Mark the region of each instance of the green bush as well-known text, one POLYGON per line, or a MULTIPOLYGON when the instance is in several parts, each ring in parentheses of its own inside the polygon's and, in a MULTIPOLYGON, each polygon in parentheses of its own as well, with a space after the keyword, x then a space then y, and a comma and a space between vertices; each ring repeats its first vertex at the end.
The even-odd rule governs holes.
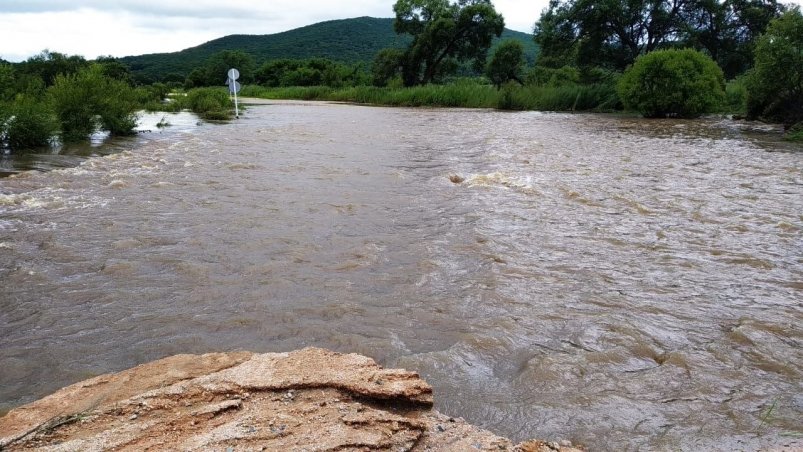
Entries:
POLYGON ((725 111, 736 115, 741 116, 746 114, 746 106, 747 92, 745 78, 740 76, 733 80, 729 81, 726 85, 725 92, 726 96, 725 101, 725 111))
POLYGON ((0 135, 5 136, 5 142, 11 150, 22 150, 45 146, 49 145, 57 130, 58 126, 53 113, 46 103, 41 102, 36 99, 32 99, 21 96, 8 108, 5 114, 0 114, 0 135))
POLYGON ((803 122, 803 17, 799 9, 792 9, 779 18, 771 22, 766 33, 760 37, 755 50, 755 65, 747 77, 747 113, 749 118, 759 118, 784 124, 787 129, 798 123, 803 122))
POLYGON ((189 91, 186 100, 187 107, 204 119, 211 120, 222 120, 229 119, 233 114, 233 104, 226 89, 214 88, 197 88, 189 91))
POLYGON ((529 72, 526 77, 526 83, 529 85, 555 87, 569 86, 576 85, 580 83, 581 72, 577 67, 565 66, 557 69, 540 66, 535 66, 529 72))
POLYGON ((75 141, 85 139, 91 134, 102 128, 116 135, 126 135, 133 134, 137 123, 137 94, 126 82, 105 76, 102 66, 93 65, 74 74, 57 76, 53 85, 48 91, 55 112, 61 125, 62 137, 65 141, 75 141))
POLYGON ((693 49, 673 50, 655 51, 639 57, 631 67, 627 69, 620 79, 617 87, 619 95, 626 108, 638 111, 646 117, 658 118, 672 116, 693 118, 716 110, 724 100, 724 77, 722 71, 712 59, 693 49))

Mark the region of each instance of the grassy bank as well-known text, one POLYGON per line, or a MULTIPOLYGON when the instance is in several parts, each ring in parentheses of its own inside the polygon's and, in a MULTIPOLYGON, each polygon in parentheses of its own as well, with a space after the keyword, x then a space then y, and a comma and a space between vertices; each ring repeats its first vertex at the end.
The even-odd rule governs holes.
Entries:
POLYGON ((241 96, 269 99, 313 100, 349 102, 372 105, 414 107, 491 108, 510 110, 581 111, 608 111, 618 108, 619 101, 614 88, 608 85, 580 85, 556 87, 525 86, 510 84, 499 90, 492 86, 468 81, 459 82, 443 85, 430 85, 407 88, 384 88, 369 86, 334 88, 322 86, 308 87, 269 88, 257 86, 248 86, 243 89, 241 96))

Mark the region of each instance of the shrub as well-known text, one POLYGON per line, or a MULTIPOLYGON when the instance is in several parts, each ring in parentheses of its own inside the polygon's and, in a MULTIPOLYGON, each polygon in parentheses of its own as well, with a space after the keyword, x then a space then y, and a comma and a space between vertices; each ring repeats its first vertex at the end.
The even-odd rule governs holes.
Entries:
POLYGON ((232 102, 226 90, 218 88, 198 88, 189 91, 186 100, 188 108, 204 119, 213 120, 222 120, 229 119, 232 115, 232 102))
POLYGON ((22 150, 45 146, 49 145, 58 128, 53 112, 49 109, 47 104, 21 95, 8 109, 5 115, 0 114, 0 124, 4 123, 3 132, 7 145, 13 150, 22 150), (4 122, 2 116, 6 116, 4 122))
POLYGON ((617 86, 618 93, 626 108, 638 111, 646 117, 654 118, 672 116, 692 118, 715 111, 724 99, 724 77, 722 71, 712 59, 693 49, 673 50, 655 51, 638 57, 633 65, 625 71, 617 86))
POLYGON ((783 123, 787 129, 798 123, 803 122, 803 17, 799 9, 792 9, 779 18, 771 22, 766 33, 759 38, 755 51, 755 67, 747 75, 747 113, 749 118, 761 118, 775 122, 783 123))
POLYGON ((136 125, 137 94, 126 82, 105 76, 102 66, 94 65, 71 75, 59 75, 56 79, 54 85, 48 89, 54 110, 61 126, 62 138, 66 141, 82 140, 102 127, 113 134, 122 135, 132 134, 136 125))
POLYGON ((581 74, 580 70, 575 67, 569 66, 565 66, 557 69, 540 66, 535 66, 529 72, 526 77, 526 83, 529 85, 541 86, 558 87, 576 85, 580 83, 580 78, 581 74))

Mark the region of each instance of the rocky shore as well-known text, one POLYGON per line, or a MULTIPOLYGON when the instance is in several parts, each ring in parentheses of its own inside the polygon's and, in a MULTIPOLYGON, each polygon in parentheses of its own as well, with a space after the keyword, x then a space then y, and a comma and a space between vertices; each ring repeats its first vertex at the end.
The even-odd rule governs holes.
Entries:
POLYGON ((569 444, 531 441, 516 445, 509 440, 432 410, 433 396, 431 387, 414 372, 396 369, 384 369, 369 358, 354 354, 340 354, 318 348, 308 348, 296 352, 259 354, 245 352, 173 356, 114 374, 104 375, 72 385, 33 403, 15 409, 0 419, 0 450, 92 451, 109 450, 192 450, 238 451, 258 450, 351 451, 461 451, 465 450, 545 452, 578 452, 569 444))

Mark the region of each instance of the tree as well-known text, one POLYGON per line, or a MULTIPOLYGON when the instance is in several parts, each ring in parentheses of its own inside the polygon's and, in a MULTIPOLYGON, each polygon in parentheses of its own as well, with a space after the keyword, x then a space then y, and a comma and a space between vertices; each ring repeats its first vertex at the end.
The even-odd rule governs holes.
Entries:
POLYGON ((395 17, 394 28, 398 34, 411 34, 412 41, 405 53, 402 62, 402 73, 404 84, 410 86, 430 83, 440 76, 455 71, 458 62, 473 62, 476 68, 480 69, 484 66, 488 50, 494 37, 499 37, 504 29, 504 19, 494 8, 490 0, 458 0, 456 4, 446 0, 398 0, 394 6, 395 17))
POLYGON ((498 46, 486 68, 486 74, 493 84, 498 88, 510 81, 515 81, 522 84, 521 75, 525 67, 524 48, 521 42, 514 40, 506 40, 498 46))
POLYGON ((631 68, 626 71, 619 81, 617 88, 620 98, 627 108, 639 111, 646 117, 657 118, 670 116, 693 117, 714 111, 724 99, 724 77, 722 71, 711 58, 694 49, 673 50, 675 49, 655 51, 639 57, 631 68))
POLYGON ((225 50, 214 54, 210 57, 205 66, 207 77, 207 86, 225 85, 226 75, 229 69, 236 68, 240 73, 240 78, 237 80, 243 84, 252 82, 255 66, 253 59, 249 54, 243 51, 235 50, 225 50))
POLYGON ((372 78, 372 83, 376 86, 383 87, 387 85, 389 81, 401 74, 402 70, 405 53, 403 50, 395 48, 386 48, 378 52, 375 57, 371 68, 372 78))
POLYGON ((12 100, 16 92, 15 87, 16 81, 14 68, 10 63, 0 62, 0 103, 12 100))
POLYGON ((253 59, 249 54, 243 51, 235 50, 225 50, 211 55, 203 66, 192 70, 185 80, 185 87, 189 88, 207 86, 220 86, 225 85, 228 70, 235 67, 240 73, 240 78, 237 80, 243 84, 253 82, 255 66, 253 59))
POLYGON ((786 8, 774 0, 726 0, 721 2, 716 0, 695 0, 685 12, 686 31, 685 44, 708 53, 720 66, 729 79, 745 72, 753 63, 753 50, 756 40, 766 29, 771 20, 778 17, 786 8))
POLYGON ((30 58, 24 62, 20 63, 17 69, 20 75, 27 75, 41 78, 47 87, 53 85, 57 76, 73 74, 86 67, 90 64, 83 57, 78 55, 68 56, 64 54, 47 50, 43 50, 41 53, 30 58))
POLYGON ((774 0, 565 0, 551 0, 549 7, 542 15, 534 28, 534 38, 541 48, 538 65, 555 68, 566 65, 589 66, 603 66, 611 69, 622 70, 634 62, 639 55, 665 48, 692 47, 706 52, 732 77, 745 71, 752 63, 752 48, 756 38, 765 30, 770 20, 780 14, 785 7, 774 0))
POLYGON ((571 0, 567 1, 551 0, 549 7, 535 26, 534 37, 545 59, 560 59, 560 54, 570 49, 576 53, 576 64, 580 66, 605 66, 615 69, 623 69, 633 62, 637 56, 652 51, 677 40, 682 27, 682 13, 691 0, 571 0))
POLYGON ((759 118, 782 123, 788 129, 803 122, 803 16, 797 7, 786 12, 779 18, 771 22, 765 34, 759 39, 755 52, 755 67, 749 73, 747 79, 747 95, 748 117, 754 119, 759 118))

